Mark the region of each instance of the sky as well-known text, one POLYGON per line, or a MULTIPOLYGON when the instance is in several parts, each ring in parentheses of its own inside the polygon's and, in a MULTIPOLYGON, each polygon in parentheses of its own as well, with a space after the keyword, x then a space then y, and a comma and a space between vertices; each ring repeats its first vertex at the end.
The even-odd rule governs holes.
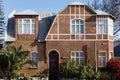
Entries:
POLYGON ((31 10, 35 11, 36 12, 42 12, 40 11, 44 12, 48 12, 50 11, 54 12, 58 12, 68 5, 70 3, 75 2, 73 1, 78 1, 84 3, 85 3, 86 0, 3 0, 4 9, 6 20, 8 16, 13 10, 16 10, 18 12, 30 9, 31 10))

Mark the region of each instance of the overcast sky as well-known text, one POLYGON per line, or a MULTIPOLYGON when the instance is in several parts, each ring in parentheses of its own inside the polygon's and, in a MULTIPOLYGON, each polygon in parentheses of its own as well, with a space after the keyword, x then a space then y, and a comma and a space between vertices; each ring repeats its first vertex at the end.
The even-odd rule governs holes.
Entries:
POLYGON ((61 10, 65 7, 70 3, 75 2, 73 1, 78 1, 84 3, 85 3, 85 0, 3 0, 3 2, 5 13, 5 15, 6 19, 8 15, 14 10, 18 11, 17 12, 29 9, 37 12, 43 11, 46 12, 50 11, 57 12, 61 10))

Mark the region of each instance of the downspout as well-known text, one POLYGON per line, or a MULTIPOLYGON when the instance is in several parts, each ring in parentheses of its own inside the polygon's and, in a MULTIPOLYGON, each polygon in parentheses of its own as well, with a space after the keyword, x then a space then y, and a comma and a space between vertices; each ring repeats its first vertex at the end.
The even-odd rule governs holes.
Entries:
POLYGON ((94 64, 95 70, 97 73, 97 59, 96 46, 96 41, 94 41, 94 64))

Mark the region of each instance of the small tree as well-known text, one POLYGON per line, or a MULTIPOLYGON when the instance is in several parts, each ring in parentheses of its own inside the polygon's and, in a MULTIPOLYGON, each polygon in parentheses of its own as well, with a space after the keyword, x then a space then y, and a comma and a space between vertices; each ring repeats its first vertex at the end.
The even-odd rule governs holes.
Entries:
POLYGON ((23 65, 28 64, 33 64, 33 61, 32 61, 28 59, 27 59, 29 52, 30 51, 22 51, 22 46, 18 47, 18 48, 17 50, 15 46, 7 46, 4 50, 0 50, 0 56, 1 54, 0 59, 0 70, 9 78, 16 77, 16 74, 18 76, 20 74, 19 71, 23 66, 23 65))

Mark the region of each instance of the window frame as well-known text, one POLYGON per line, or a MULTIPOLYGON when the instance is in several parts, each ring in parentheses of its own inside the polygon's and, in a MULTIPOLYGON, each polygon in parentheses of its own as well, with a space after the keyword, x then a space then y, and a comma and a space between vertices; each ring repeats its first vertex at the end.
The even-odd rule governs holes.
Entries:
POLYGON ((97 34, 108 34, 108 18, 97 18, 96 23, 97 21, 97 34))
POLYGON ((77 63, 82 64, 84 65, 85 63, 85 56, 83 51, 71 51, 71 60, 73 60, 77 62, 77 57, 79 60, 79 62, 77 63), (78 52, 79 55, 78 56, 76 55, 78 52), (83 56, 80 55, 81 53, 82 55, 83 56), (84 62, 81 61, 82 59, 83 61, 84 62), (73 55, 74 53, 74 57, 73 55))
POLYGON ((113 57, 113 52, 110 52, 109 55, 109 59, 110 61, 113 57))
POLYGON ((37 54, 37 56, 38 57, 34 57, 34 60, 36 58, 38 61, 37 60, 37 65, 32 65, 31 68, 38 68, 39 67, 39 54, 36 52, 32 52, 31 55, 31 60, 33 61, 33 54, 37 54))
POLYGON ((24 35, 29 34, 31 34, 29 35, 35 34, 35 23, 35 19, 31 18, 19 18, 18 21, 18 33, 19 35, 26 34, 24 35), (26 29, 25 31, 25 28, 30 30, 29 31, 29 33, 26 29), (28 19, 29 23, 27 23, 26 19, 27 21, 28 19), (34 32, 33 33, 33 28, 34 28, 34 32), (21 19, 21 23, 20 21, 21 19), (26 21, 26 22, 25 23, 25 21, 26 21), (25 25, 27 26, 24 26, 25 25), (28 25, 29 25, 29 26, 28 27, 28 25), (21 28, 20 29, 20 27, 21 27, 21 28), (33 27, 33 26, 34 26, 34 27, 33 27))
POLYGON ((106 67, 106 62, 107 61, 106 58, 108 57, 106 56, 106 52, 104 51, 99 52, 99 54, 98 54, 98 67, 106 67), (102 60, 105 60, 105 65, 104 65, 104 61, 100 61, 101 59, 100 58, 102 58, 102 60), (104 56, 99 55, 102 53, 104 53, 104 56), (104 58, 104 59, 103 58, 104 58), (102 64, 101 63, 102 63, 102 64))
POLYGON ((73 34, 84 34, 85 30, 84 32, 85 23, 84 25, 85 21, 81 19, 72 19, 71 22, 70 33, 73 34), (79 27, 79 30, 76 28, 79 27), (79 20, 78 22, 77 24, 77 20, 79 20), (74 24, 73 22, 74 20, 74 24), (74 31, 72 30, 74 29, 74 31), (73 27, 74 25, 74 28, 73 27), (77 32, 77 30, 78 30, 78 31, 77 32))

